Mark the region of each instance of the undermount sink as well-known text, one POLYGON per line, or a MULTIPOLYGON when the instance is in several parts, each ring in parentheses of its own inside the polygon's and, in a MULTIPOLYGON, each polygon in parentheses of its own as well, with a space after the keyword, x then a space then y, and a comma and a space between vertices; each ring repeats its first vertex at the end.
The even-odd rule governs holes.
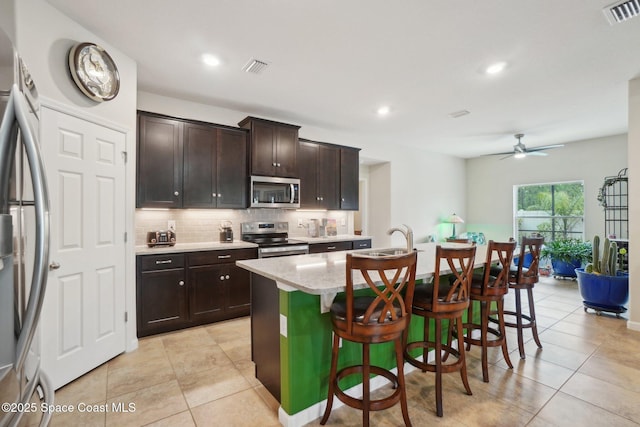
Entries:
POLYGON ((378 257, 392 256, 403 255, 408 253, 406 249, 402 248, 385 248, 383 249, 372 249, 354 252, 353 255, 357 256, 378 257))

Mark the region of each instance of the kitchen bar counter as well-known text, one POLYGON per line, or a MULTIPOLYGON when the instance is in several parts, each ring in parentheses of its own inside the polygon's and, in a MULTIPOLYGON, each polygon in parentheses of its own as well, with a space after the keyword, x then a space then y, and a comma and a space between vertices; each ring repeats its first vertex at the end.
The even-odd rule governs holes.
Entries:
MULTIPOLYGON (((280 403, 279 418, 282 425, 289 427, 304 425, 320 417, 326 404, 327 386, 331 357, 332 329, 330 315, 326 310, 336 294, 344 291, 346 276, 346 255, 349 251, 302 255, 277 258, 236 261, 236 265, 251 271, 251 307, 252 357, 256 370, 256 376, 261 382, 280 403)), ((436 243, 417 244, 418 254, 417 274, 424 279, 433 276, 436 243)), ((388 369, 395 366, 393 346, 388 343, 371 346, 371 362, 388 369)), ((361 359, 361 345, 345 341, 341 350, 341 365, 358 363, 361 359)), ((410 339, 416 339, 423 334, 424 320, 415 315, 411 322, 410 339)), ((481 266, 485 260, 487 246, 477 246, 476 265, 481 266)), ((442 247, 466 246, 458 243, 441 243, 442 247)), ((356 278, 356 287, 365 288, 364 280, 356 278)), ((372 388, 382 385, 387 381, 379 381, 378 385, 374 377, 372 388)), ((350 383, 347 387, 359 385, 350 383)))
POLYGON ((211 242, 181 243, 177 243, 173 246, 163 246, 149 247, 145 245, 136 246, 136 255, 146 255, 174 253, 216 250, 226 250, 252 248, 258 248, 257 244, 245 242, 240 240, 236 240, 232 242, 209 241, 211 242))
MULTIPOLYGON (((238 261, 237 265, 259 275, 275 281, 279 289, 286 291, 294 291, 298 290, 313 295, 333 295, 344 291, 346 280, 346 253, 370 252, 371 249, 313 254, 284 257, 238 261)), ((421 279, 432 277, 434 271, 436 243, 425 243, 414 246, 418 251, 418 260, 416 272, 416 278, 421 279)), ((479 245, 476 252, 476 267, 482 266, 486 257, 487 245, 479 245)), ((363 288, 367 286, 362 276, 354 276, 354 289, 363 288)), ((454 243, 440 243, 444 247, 466 246, 464 244, 454 243)), ((444 264, 441 272, 447 273, 444 264)))
POLYGON ((354 241, 372 239, 372 237, 368 236, 346 234, 342 235, 319 237, 297 236, 290 236, 291 239, 299 240, 310 244, 323 243, 339 242, 348 241, 354 241))

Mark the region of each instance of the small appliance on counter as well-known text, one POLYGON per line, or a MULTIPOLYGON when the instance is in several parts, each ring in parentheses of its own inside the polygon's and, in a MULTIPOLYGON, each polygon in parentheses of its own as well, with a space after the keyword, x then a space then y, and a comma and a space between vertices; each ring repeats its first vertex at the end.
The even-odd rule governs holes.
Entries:
POLYGON ((226 242, 230 243, 233 242, 233 236, 232 223, 229 221, 224 221, 221 223, 220 230, 220 236, 219 238, 220 242, 226 242))
POLYGON ((168 230, 161 230, 159 231, 151 231, 147 233, 147 243, 148 247, 163 246, 174 246, 176 243, 176 235, 174 231, 168 230))

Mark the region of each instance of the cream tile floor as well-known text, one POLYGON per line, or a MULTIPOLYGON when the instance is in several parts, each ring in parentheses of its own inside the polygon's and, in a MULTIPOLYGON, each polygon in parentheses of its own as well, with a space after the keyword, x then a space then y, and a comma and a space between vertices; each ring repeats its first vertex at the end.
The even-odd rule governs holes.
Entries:
MULTIPOLYGON (((640 333, 626 329, 625 314, 622 319, 604 313, 600 316, 584 312, 576 281, 543 278, 534 290, 543 349, 537 349, 529 331, 525 332, 527 359, 522 361, 518 355, 515 334, 509 329, 508 338, 514 370, 509 370, 498 348, 490 354, 490 383, 483 383, 478 349, 474 347, 468 357, 468 373, 473 396, 467 396, 457 373, 444 376, 444 418, 435 416, 434 374, 415 371, 407 375, 410 417, 415 427, 430 424, 461 426, 560 426, 595 425, 640 426, 640 333)), ((86 403, 102 405, 118 402, 135 404, 135 412, 113 413, 56 414, 51 423, 55 426, 278 426, 277 403, 254 377, 254 368, 250 358, 250 322, 248 318, 235 320, 142 339, 137 351, 119 356, 57 391, 55 403, 86 403)), ((361 425, 361 412, 342 406, 332 412, 328 425, 361 425)), ((375 426, 392 426, 403 425, 400 409, 396 407, 371 414, 371 424, 375 426)), ((506 298, 506 306, 513 306, 513 294, 506 298)), ((320 425, 317 420, 309 425, 320 425)))

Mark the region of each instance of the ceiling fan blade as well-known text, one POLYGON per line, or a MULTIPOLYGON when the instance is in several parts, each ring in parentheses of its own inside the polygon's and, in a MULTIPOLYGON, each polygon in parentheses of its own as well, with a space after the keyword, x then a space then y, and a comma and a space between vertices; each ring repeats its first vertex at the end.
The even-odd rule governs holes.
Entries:
POLYGON ((552 145, 536 147, 532 148, 527 150, 527 152, 532 152, 545 150, 550 149, 559 148, 564 147, 564 144, 560 144, 556 145, 552 145))
POLYGON ((540 151, 532 150, 528 150, 526 154, 528 157, 529 155, 536 156, 547 156, 548 154, 548 153, 540 151))
POLYGON ((515 153, 512 151, 507 151, 509 152, 492 153, 486 154, 483 156, 487 156, 504 155, 512 155, 515 153))
POLYGON ((499 160, 502 160, 513 157, 514 155, 514 153, 512 152, 510 153, 495 153, 498 154, 509 154, 505 156, 500 158, 499 160))

